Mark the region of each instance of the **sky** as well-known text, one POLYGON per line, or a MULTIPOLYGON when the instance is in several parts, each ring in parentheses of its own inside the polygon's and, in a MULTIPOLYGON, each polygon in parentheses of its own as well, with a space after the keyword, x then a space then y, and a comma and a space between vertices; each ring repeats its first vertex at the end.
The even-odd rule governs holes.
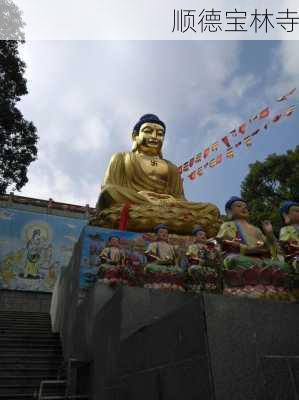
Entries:
MULTIPOLYGON (((163 152, 165 158, 179 165, 238 126, 266 106, 270 106, 272 113, 289 105, 298 103, 299 41, 28 41, 20 48, 20 53, 27 66, 26 71, 28 94, 20 101, 19 106, 26 119, 32 120, 37 128, 39 137, 38 148, 38 159, 30 165, 28 172, 29 181, 19 194, 26 196, 84 205, 95 206, 106 168, 113 153, 131 150, 131 131, 140 116, 146 113, 156 113, 166 123, 166 135, 163 152), (277 97, 286 93, 297 85, 298 89, 289 101, 282 104, 275 101, 277 97)), ((225 201, 231 196, 240 194, 240 185, 249 171, 249 165, 257 160, 262 161, 271 153, 284 153, 298 145, 298 112, 271 127, 255 136, 251 147, 242 146, 236 150, 234 159, 225 159, 218 167, 206 169, 204 175, 194 181, 184 178, 185 194, 188 200, 215 203, 223 213, 225 201)), ((224 145, 219 148, 219 152, 225 152, 224 145)))

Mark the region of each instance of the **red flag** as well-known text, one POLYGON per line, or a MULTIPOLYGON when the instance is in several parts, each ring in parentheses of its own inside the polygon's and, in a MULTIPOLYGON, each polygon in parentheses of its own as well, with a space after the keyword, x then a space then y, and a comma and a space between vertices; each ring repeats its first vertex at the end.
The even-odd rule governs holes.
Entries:
POLYGON ((188 176, 190 180, 195 180, 197 176, 197 171, 192 171, 194 172, 191 172, 188 176))
POLYGON ((189 166, 191 169, 194 163, 194 157, 190 159, 189 162, 189 166))
POLYGON ((228 148, 231 147, 228 137, 229 136, 224 136, 222 139, 223 142, 228 148))
POLYGON ((222 161, 222 154, 218 154, 216 157, 216 165, 220 164, 222 161))
POLYGON ((207 158, 209 156, 210 152, 210 148, 209 147, 205 149, 203 154, 203 158, 207 158))
POLYGON ((239 133, 244 134, 246 131, 246 123, 243 123, 239 128, 239 133))
POLYGON ((259 117, 260 119, 268 117, 270 113, 269 107, 266 107, 266 108, 261 111, 260 110, 259 117))
POLYGON ((178 168, 179 175, 180 174, 182 174, 183 170, 183 165, 180 165, 178 168))

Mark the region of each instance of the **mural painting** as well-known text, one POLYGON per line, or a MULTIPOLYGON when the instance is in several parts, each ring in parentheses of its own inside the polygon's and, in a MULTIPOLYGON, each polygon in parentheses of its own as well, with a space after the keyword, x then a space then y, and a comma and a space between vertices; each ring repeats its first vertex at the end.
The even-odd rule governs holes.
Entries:
POLYGON ((168 245, 174 250, 175 257, 171 264, 167 263, 162 263, 156 264, 149 254, 150 249, 156 244, 156 233, 141 233, 108 229, 104 228, 90 226, 86 226, 84 229, 81 258, 80 275, 80 288, 91 288, 98 279, 108 284, 114 281, 126 281, 128 285, 137 286, 151 285, 157 278, 161 281, 165 280, 168 284, 170 280, 182 280, 182 277, 187 270, 190 263, 186 254, 188 247, 194 240, 191 236, 181 236, 173 234, 169 235, 168 245), (143 282, 136 282, 139 278, 143 282), (163 275, 166 279, 160 279, 163 275), (172 275, 173 279, 169 277, 168 275, 172 275))
POLYGON ((64 217, 53 215, 36 213, 10 208, 0 208, 0 289, 51 292, 53 288, 60 269, 67 266, 71 256, 73 248, 79 237, 82 228, 86 225, 86 221, 83 219, 64 217))

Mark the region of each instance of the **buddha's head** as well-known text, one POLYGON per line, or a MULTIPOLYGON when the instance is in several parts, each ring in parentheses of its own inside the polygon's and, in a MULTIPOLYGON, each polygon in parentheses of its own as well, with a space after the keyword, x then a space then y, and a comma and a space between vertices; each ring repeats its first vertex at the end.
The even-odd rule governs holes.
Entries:
POLYGON ((157 240, 159 241, 163 241, 167 242, 168 240, 169 235, 169 231, 168 226, 164 224, 160 224, 154 228, 154 232, 155 232, 157 236, 157 240))
POLYGON ((192 233, 194 237, 194 242, 197 243, 205 243, 207 239, 206 234, 202 227, 198 225, 193 229, 192 233))
POLYGON ((299 224, 299 203, 291 201, 286 201, 282 203, 280 210, 281 215, 284 220, 285 224, 295 224, 295 225, 299 224))
POLYGON ((225 209, 227 214, 230 219, 235 220, 247 220, 249 217, 249 212, 247 204, 245 200, 236 196, 232 196, 227 202, 225 206, 225 209))
POLYGON ((144 114, 140 119, 135 125, 133 129, 132 137, 133 141, 133 145, 132 152, 138 151, 140 153, 154 156, 157 155, 163 157, 161 152, 163 144, 166 129, 165 125, 156 115, 152 114, 144 114))
POLYGON ((108 243, 110 247, 118 247, 119 249, 120 245, 120 238, 117 236, 110 236, 108 240, 108 243))

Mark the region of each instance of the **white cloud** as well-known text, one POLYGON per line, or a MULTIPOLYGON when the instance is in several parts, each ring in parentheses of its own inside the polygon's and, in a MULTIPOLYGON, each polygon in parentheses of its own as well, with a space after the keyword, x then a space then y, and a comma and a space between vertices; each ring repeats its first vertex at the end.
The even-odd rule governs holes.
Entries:
POLYGON ((238 74, 240 44, 236 42, 186 42, 27 42, 22 53, 27 66, 27 72, 29 95, 22 100, 21 107, 26 118, 33 120, 37 127, 39 136, 39 159, 29 167, 29 182, 21 193, 32 196, 92 205, 96 203, 99 188, 111 155, 115 152, 129 150, 131 146, 130 132, 137 118, 148 112, 157 113, 167 124, 167 147, 164 152, 166 157, 174 161, 181 160, 184 155, 193 155, 192 143, 196 132, 189 132, 191 120, 200 133, 195 142, 201 146, 213 138, 240 121, 239 112, 233 107, 257 82, 252 74, 238 74), (220 102, 224 102, 232 107, 231 111, 223 112, 220 102))

